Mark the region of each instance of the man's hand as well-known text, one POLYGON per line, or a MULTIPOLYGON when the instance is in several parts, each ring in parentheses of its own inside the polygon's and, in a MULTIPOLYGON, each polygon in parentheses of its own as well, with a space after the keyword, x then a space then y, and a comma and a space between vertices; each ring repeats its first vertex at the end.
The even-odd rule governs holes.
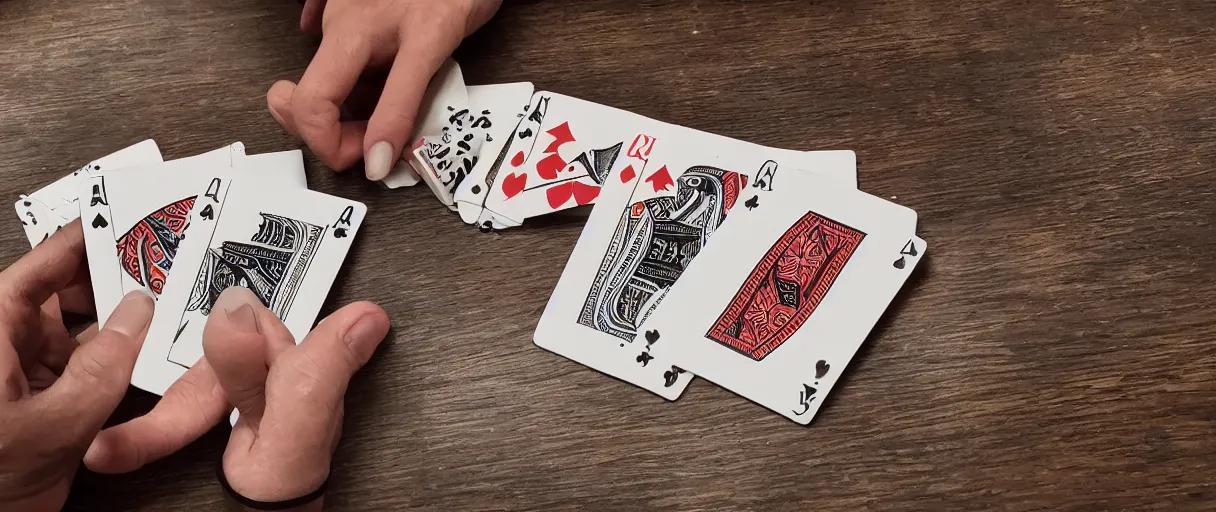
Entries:
POLYGON ((386 176, 410 139, 419 106, 430 79, 465 37, 486 23, 500 6, 500 0, 307 0, 301 20, 302 30, 323 36, 321 45, 298 85, 289 81, 276 82, 268 92, 267 101, 272 115, 292 135, 304 140, 322 162, 335 170, 344 170, 363 158, 368 179, 379 180, 386 176), (376 101, 374 111, 367 120, 343 121, 341 111, 349 96, 353 111, 363 110, 357 106, 376 101), (392 67, 383 84, 359 83, 366 70, 392 67), (379 100, 374 99, 380 87, 379 100))
POLYGON ((328 477, 331 457, 341 434, 345 394, 350 377, 369 360, 391 326, 384 310, 367 301, 347 305, 321 322, 298 346, 283 323, 247 289, 234 287, 221 293, 204 329, 204 350, 230 402, 241 412, 223 457, 223 469, 231 488, 244 497, 263 502, 278 502, 298 498, 318 489, 328 477))
POLYGON ((0 480, 0 510, 59 510, 63 505, 75 473, 89 445, 127 392, 130 376, 153 313, 153 299, 137 291, 125 297, 100 331, 94 326, 73 338, 63 324, 62 309, 80 313, 91 309, 91 293, 84 257, 84 238, 79 220, 52 236, 0 274, 0 480))

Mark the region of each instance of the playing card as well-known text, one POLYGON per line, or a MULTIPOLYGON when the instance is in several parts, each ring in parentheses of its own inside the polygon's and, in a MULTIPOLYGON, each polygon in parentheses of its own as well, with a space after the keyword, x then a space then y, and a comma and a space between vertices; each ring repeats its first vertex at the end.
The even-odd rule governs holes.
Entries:
POLYGON ((367 211, 364 204, 303 189, 281 189, 270 195, 258 180, 221 177, 212 179, 199 195, 190 214, 190 225, 179 248, 172 272, 165 285, 134 371, 131 384, 159 395, 202 356, 202 330, 217 296, 230 285, 247 287, 282 320, 298 342, 309 332, 367 211))
POLYGON ((96 172, 102 172, 138 165, 163 162, 162 156, 154 140, 149 139, 98 159, 61 178, 37 191, 20 197, 14 206, 32 248, 59 229, 79 217, 79 209, 77 205, 79 182, 96 172))
POLYGON ((411 165, 443 203, 456 211, 455 194, 464 181, 480 166, 482 155, 497 154, 516 123, 516 116, 526 107, 533 90, 532 83, 522 82, 467 87, 469 108, 460 110, 452 109, 445 126, 441 128, 441 135, 424 137, 412 153, 411 165))
POLYGON ((484 203, 477 224, 482 227, 516 227, 526 219, 595 202, 610 168, 626 143, 637 133, 646 133, 659 139, 718 153, 745 151, 760 146, 647 118, 636 114, 567 96, 542 91, 535 94, 531 105, 487 174, 484 203))
POLYGON ((685 370, 721 385, 800 424, 809 423, 858 348, 925 253, 926 243, 914 235, 916 216, 914 211, 871 195, 841 187, 812 174, 777 171, 772 192, 756 182, 739 196, 742 202, 719 227, 713 239, 687 269, 650 316, 638 327, 633 349, 676 372, 685 370))
POLYGON ((680 141, 646 136, 631 143, 623 158, 627 164, 607 181, 537 327, 533 341, 541 347, 674 400, 691 377, 657 361, 633 342, 637 328, 708 242, 726 216, 744 207, 745 194, 753 190, 769 190, 787 174, 815 174, 846 188, 855 183, 855 155, 850 151, 798 152, 753 146, 745 151, 714 151, 718 149, 684 145, 680 141), (639 157, 638 147, 654 148, 648 157, 639 157))
POLYGON ((291 150, 279 152, 247 155, 242 158, 234 159, 232 176, 244 176, 246 172, 265 173, 267 178, 273 181, 282 179, 282 185, 292 185, 302 188, 307 188, 307 181, 302 150, 291 150))
POLYGON ((226 154, 221 150, 199 156, 160 164, 97 174, 85 180, 80 192, 87 253, 98 319, 103 323, 125 294, 138 289, 149 291, 155 298, 160 295, 187 225, 188 215, 200 190, 216 175, 229 174, 258 180, 268 188, 304 188, 304 173, 298 152, 261 155, 226 154))
MULTIPOLYGON (((458 112, 469 110, 469 99, 462 73, 458 64, 449 58, 434 75, 421 101, 412 138, 402 152, 402 160, 408 160, 413 149, 417 148, 425 137, 437 138, 442 136, 444 128, 451 123, 450 119, 458 112)), ((386 187, 392 189, 416 184, 418 176, 401 170, 410 168, 407 164, 395 166, 381 182, 386 187)))

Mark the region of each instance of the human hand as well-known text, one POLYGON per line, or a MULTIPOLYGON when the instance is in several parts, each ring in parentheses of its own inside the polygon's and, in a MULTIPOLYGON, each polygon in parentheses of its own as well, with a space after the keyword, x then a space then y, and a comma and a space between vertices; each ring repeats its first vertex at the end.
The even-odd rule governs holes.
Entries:
POLYGON ((292 135, 304 140, 322 162, 336 170, 344 170, 364 158, 367 178, 374 180, 383 179, 398 159, 412 134, 419 105, 431 78, 462 40, 490 20, 502 0, 307 0, 301 19, 301 28, 307 32, 322 35, 322 42, 298 85, 289 81, 279 81, 268 91, 267 102, 273 117, 292 135), (391 67, 378 98, 374 97, 376 85, 359 81, 366 71, 391 67), (343 121, 341 111, 348 98, 352 113, 369 109, 359 108, 374 103, 374 111, 367 120, 343 121))
POLYGON ((131 373, 155 307, 151 298, 139 292, 126 295, 100 331, 95 324, 73 338, 64 324, 63 311, 82 313, 91 310, 91 291, 84 255, 84 238, 79 220, 64 227, 0 274, 0 503, 0 510, 59 510, 64 504, 75 473, 89 445, 127 392, 131 373))
MULTIPOLYGON (((297 346, 284 324, 247 289, 234 287, 223 292, 217 300, 203 332, 205 358, 210 362, 230 403, 241 412, 223 457, 222 468, 228 484, 238 495, 260 502, 283 502, 306 496, 319 489, 329 476, 331 458, 340 437, 344 408, 344 397, 350 377, 368 361, 391 327, 389 318, 381 308, 367 301, 347 305, 325 319, 297 346)), ((319 499, 309 505, 320 509, 319 499)))

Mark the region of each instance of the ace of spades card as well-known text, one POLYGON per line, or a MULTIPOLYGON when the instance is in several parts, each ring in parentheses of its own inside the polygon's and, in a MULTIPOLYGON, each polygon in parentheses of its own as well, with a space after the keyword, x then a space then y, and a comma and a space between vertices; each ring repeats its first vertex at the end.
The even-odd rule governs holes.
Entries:
POLYGON ((722 223, 714 237, 638 330, 655 360, 709 380, 801 424, 809 424, 844 369, 926 251, 926 242, 915 236, 916 214, 911 209, 838 185, 813 174, 777 174, 775 190, 750 189, 741 196, 746 207, 738 208, 722 223))
POLYGON ((105 172, 130 167, 163 162, 163 158, 154 140, 148 139, 98 159, 61 178, 37 191, 21 197, 15 202, 15 208, 31 247, 35 246, 59 229, 79 217, 79 209, 77 204, 79 185, 80 181, 96 173, 105 172))
POLYGON ((748 207, 749 196, 771 192, 789 174, 813 174, 845 188, 855 183, 855 155, 849 151, 797 152, 751 145, 747 150, 717 152, 660 137, 647 157, 636 158, 636 139, 627 153, 626 164, 613 177, 630 179, 624 187, 611 178, 593 211, 537 327, 533 341, 541 347, 672 400, 678 397, 692 376, 651 355, 649 341, 636 338, 638 327, 709 241, 728 214, 748 207))
POLYGON ((526 106, 533 91, 533 85, 527 82, 467 87, 469 107, 461 110, 449 107, 450 115, 439 137, 424 137, 414 151, 410 163, 418 174, 426 181, 439 200, 455 212, 457 210, 455 195, 464 180, 472 174, 484 155, 492 154, 496 156, 514 126, 517 113, 526 106))
POLYGON ((202 356, 202 330, 220 293, 230 286, 246 287, 285 324, 298 343, 311 329, 367 211, 362 203, 303 189, 285 189, 269 195, 260 181, 240 178, 216 177, 199 194, 190 215, 190 224, 160 298, 132 376, 132 385, 160 395, 202 356))
POLYGON ((260 180, 268 188, 304 188, 304 173, 302 163, 293 162, 291 152, 238 156, 227 166, 222 152, 208 156, 95 175, 85 181, 80 191, 80 210, 85 220, 84 231, 98 320, 103 323, 125 294, 140 289, 150 292, 153 297, 159 297, 188 224, 188 215, 200 190, 221 171, 260 180))

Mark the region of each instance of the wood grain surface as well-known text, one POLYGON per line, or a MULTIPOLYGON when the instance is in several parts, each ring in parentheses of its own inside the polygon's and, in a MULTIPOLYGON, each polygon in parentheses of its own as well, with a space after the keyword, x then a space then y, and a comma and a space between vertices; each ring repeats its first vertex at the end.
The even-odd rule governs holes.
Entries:
MULTIPOLYGON (((858 154, 861 189, 915 208, 932 251, 873 334, 811 428, 800 427, 705 381, 697 380, 679 402, 666 401, 532 346, 531 333, 582 226, 563 219, 492 235, 479 233, 437 204, 425 187, 393 191, 308 163, 312 188, 365 201, 370 214, 326 308, 364 298, 388 309, 396 325, 383 348, 350 388, 345 435, 333 465, 329 510, 1213 510, 1216 504, 1216 251, 1216 191, 1211 170, 1216 150, 1216 7, 1210 0, 922 0, 726 1, 508 1, 501 14, 457 53, 470 84, 528 80, 540 87, 765 145, 804 149, 853 149, 858 154)), ((0 197, 14 199, 98 156, 150 136, 174 159, 241 139, 253 153, 298 148, 266 112, 263 93, 275 79, 300 77, 318 42, 298 32, 299 4, 289 0, 0 0, 0 197)), ((213 472, 227 438, 220 427, 189 448, 130 475, 106 477, 80 472, 69 510, 223 510, 213 472)), ((18 223, 0 221, 0 260, 11 263, 27 249, 18 223)), ((155 398, 132 391, 124 414, 147 410, 155 398)))

